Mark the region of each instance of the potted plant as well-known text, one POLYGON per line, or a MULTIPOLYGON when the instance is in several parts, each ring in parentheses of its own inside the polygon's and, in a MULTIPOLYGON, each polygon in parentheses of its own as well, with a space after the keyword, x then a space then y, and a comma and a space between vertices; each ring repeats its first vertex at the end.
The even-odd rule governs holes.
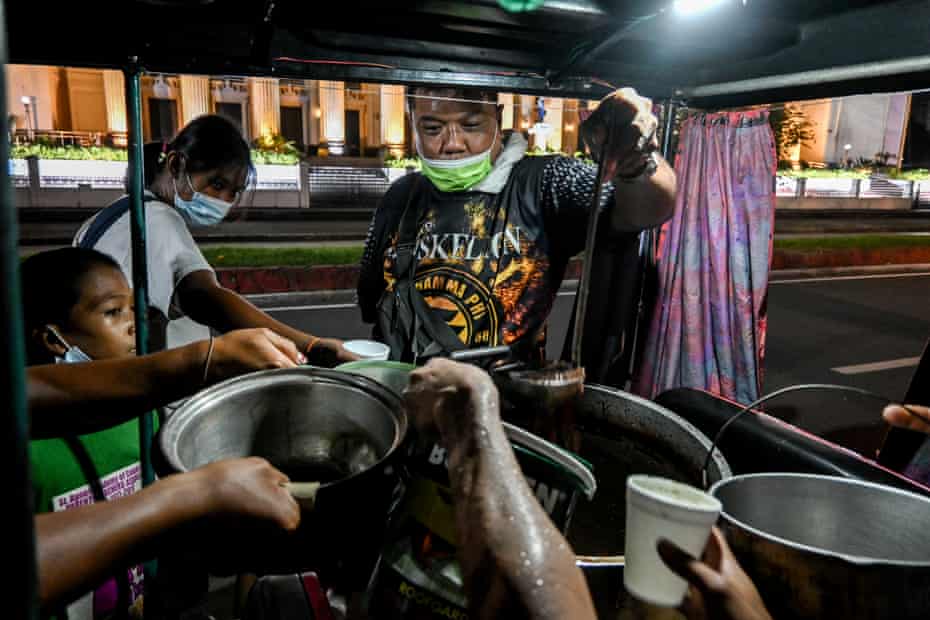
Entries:
POLYGON ((781 108, 771 109, 769 120, 775 138, 778 158, 779 162, 788 162, 791 167, 795 169, 799 168, 800 150, 803 146, 810 146, 816 137, 813 129, 814 125, 807 117, 798 105, 788 104, 781 108))

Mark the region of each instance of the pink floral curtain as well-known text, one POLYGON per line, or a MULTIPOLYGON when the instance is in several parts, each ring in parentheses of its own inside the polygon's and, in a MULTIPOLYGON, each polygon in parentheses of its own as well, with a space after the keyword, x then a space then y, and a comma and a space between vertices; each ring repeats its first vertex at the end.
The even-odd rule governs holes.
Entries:
POLYGON ((701 388, 745 404, 757 399, 761 390, 765 329, 765 303, 772 249, 775 204, 774 181, 777 159, 767 111, 706 114, 691 117, 682 124, 675 166, 678 177, 678 192, 675 216, 663 229, 659 244, 658 289, 641 361, 632 390, 648 398, 673 387, 701 388))

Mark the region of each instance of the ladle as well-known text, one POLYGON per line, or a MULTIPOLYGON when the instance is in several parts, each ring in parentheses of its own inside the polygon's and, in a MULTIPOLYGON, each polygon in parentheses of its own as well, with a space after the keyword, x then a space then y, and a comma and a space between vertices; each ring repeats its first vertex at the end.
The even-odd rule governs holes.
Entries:
POLYGON ((596 182, 589 214, 586 239, 582 267, 582 274, 577 293, 576 314, 573 333, 571 363, 576 368, 580 368, 582 364, 582 345, 585 319, 590 287, 593 259, 600 213, 600 206, 606 166, 605 156, 613 133, 613 123, 609 122, 600 151, 600 155, 597 167, 596 182))

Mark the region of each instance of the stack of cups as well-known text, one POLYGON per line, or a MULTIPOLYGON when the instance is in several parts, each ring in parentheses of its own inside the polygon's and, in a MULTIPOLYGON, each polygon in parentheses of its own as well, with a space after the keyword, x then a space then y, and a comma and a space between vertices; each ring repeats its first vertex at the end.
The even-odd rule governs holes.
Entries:
POLYGON ((718 499, 694 487, 663 478, 635 474, 627 479, 627 500, 624 581, 626 589, 640 600, 659 606, 675 607, 681 604, 688 587, 687 582, 675 574, 664 564, 656 548, 659 539, 667 539, 695 557, 701 557, 711 530, 721 510, 721 505, 718 499))

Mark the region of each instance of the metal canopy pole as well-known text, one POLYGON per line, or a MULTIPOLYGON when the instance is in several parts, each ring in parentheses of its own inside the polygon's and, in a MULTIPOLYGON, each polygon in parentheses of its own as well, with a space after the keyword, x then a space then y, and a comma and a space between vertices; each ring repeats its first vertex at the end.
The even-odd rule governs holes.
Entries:
MULTIPOLYGON (((630 377, 635 379, 635 370, 642 356, 648 328, 646 322, 651 314, 653 297, 657 284, 657 255, 660 226, 642 231, 640 242, 640 278, 637 307, 632 328, 632 344, 629 350, 626 368, 630 377)), ((669 98, 663 104, 663 119, 662 156, 674 166, 671 150, 672 136, 680 102, 669 98)))
POLYGON ((6 108, 7 99, 6 84, 7 42, 4 4, 0 1, 0 219, 0 303, 0 345, 4 352, 4 367, 0 373, 0 394, 7 394, 0 431, 0 453, 4 461, 2 469, 5 475, 6 505, 10 507, 10 519, 6 549, 4 557, 10 567, 4 613, 5 617, 31 619, 37 618, 37 587, 32 486, 29 473, 28 450, 28 417, 25 377, 25 350, 19 277, 18 234, 16 215, 10 188, 9 169, 10 144, 6 108))
MULTIPOLYGON (((670 165, 674 166, 674 157, 672 157, 672 138, 674 130, 680 102, 673 99, 669 99, 664 102, 663 108, 664 114, 664 120, 662 140, 662 156, 670 165)), ((659 228, 649 229, 645 234, 645 250, 644 263, 651 267, 655 267, 657 258, 656 255, 658 247, 659 228)))
POLYGON ((669 160, 671 148, 672 136, 674 129, 675 121, 678 111, 679 103, 674 100, 670 99, 665 102, 664 109, 664 123, 662 149, 662 156, 673 165, 673 161, 669 160))
MULTIPOLYGON (((133 287, 135 314, 137 355, 146 355, 149 337, 148 324, 148 273, 147 268, 145 210, 143 199, 144 185, 144 163, 142 129, 140 78, 141 72, 137 58, 132 58, 124 73, 125 81, 128 128, 128 187, 131 207, 130 211, 133 287)), ((153 413, 149 411, 140 415, 139 422, 140 458, 143 487, 154 481, 151 453, 152 439, 154 430, 153 413)))

